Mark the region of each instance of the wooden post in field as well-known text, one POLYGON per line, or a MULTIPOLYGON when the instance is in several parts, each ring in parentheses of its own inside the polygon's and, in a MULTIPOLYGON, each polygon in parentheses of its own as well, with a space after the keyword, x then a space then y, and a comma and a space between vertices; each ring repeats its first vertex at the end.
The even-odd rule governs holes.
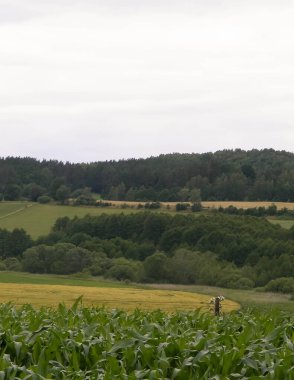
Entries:
POLYGON ((214 308, 214 312, 215 316, 219 316, 220 314, 220 299, 219 297, 215 297, 214 308))

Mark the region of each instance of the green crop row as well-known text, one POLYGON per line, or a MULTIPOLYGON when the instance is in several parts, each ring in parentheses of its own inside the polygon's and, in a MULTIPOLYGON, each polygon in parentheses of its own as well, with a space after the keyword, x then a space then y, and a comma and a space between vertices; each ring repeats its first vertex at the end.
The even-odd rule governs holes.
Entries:
POLYGON ((209 314, 194 312, 167 314, 160 311, 150 312, 137 311, 130 313, 114 310, 81 307, 76 303, 70 310, 61 305, 56 309, 46 309, 36 310, 28 304, 19 309, 9 304, 0 305, 0 379, 134 379, 177 379, 181 380, 198 379, 258 379, 289 380, 294 379, 294 315, 278 312, 237 312, 217 318, 209 314))

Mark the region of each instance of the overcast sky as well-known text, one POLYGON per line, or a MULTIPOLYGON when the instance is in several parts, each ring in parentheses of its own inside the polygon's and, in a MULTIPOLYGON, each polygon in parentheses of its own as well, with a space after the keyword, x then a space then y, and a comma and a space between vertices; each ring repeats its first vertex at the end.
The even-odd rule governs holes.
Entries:
POLYGON ((93 161, 135 157, 144 157, 172 152, 202 152, 241 147, 245 149, 271 147, 294 152, 294 0, 61 0, 0 0, 0 156, 29 156, 74 161, 93 161))

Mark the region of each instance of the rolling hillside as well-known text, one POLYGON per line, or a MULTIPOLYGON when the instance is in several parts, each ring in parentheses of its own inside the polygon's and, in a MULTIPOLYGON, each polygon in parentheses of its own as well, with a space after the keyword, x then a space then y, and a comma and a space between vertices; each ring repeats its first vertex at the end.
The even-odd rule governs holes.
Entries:
MULTIPOLYGON (((109 208, 81 207, 54 205, 42 205, 37 203, 23 202, 0 202, 0 228, 4 228, 12 231, 15 228, 23 228, 34 238, 47 234, 55 222, 57 218, 67 216, 71 218, 76 216, 78 217, 82 217, 88 214, 97 215, 104 213, 117 213, 123 211, 118 208, 109 208)), ((123 212, 134 212, 134 210, 127 209, 123 212)))
MULTIPOLYGON (((23 228, 34 238, 47 234, 58 218, 66 216, 72 218, 76 216, 82 217, 88 214, 93 215, 99 215, 103 213, 112 214, 141 212, 136 207, 138 202, 114 202, 112 207, 101 208, 81 206, 65 206, 52 204, 48 205, 43 205, 32 202, 0 202, 0 228, 11 230, 15 228, 23 228), (130 208, 121 208, 122 204, 127 204, 130 208)), ((260 207, 258 206, 268 207, 273 202, 202 202, 203 207, 208 210, 216 208, 220 206, 225 207, 232 205, 239 208, 260 207)), ((294 224, 294 220, 283 220, 270 217, 269 222, 280 224, 283 228, 290 229, 294 224)), ((176 203, 168 202, 162 204, 161 209, 153 211, 175 213, 175 207, 176 203)), ((294 203, 289 203, 275 202, 278 209, 285 207, 292 210, 294 209, 294 203)))

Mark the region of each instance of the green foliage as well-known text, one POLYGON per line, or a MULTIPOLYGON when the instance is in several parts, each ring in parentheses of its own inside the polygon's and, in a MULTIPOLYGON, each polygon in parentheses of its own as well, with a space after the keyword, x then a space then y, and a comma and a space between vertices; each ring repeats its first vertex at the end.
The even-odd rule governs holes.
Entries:
POLYGON ((228 271, 224 270, 219 277, 218 281, 216 283, 217 286, 228 288, 237 289, 249 289, 253 288, 255 284, 253 280, 249 278, 245 277, 242 277, 242 275, 238 270, 226 272, 228 271))
POLYGON ((22 266, 20 261, 16 258, 14 257, 10 257, 6 259, 3 262, 7 270, 14 271, 20 271, 22 270, 22 266))
POLYGON ((220 212, 232 215, 249 215, 257 217, 272 216, 281 215, 294 216, 294 212, 285 208, 278 210, 276 205, 272 204, 274 205, 272 205, 268 207, 256 207, 244 209, 242 208, 238 208, 232 205, 228 206, 227 208, 219 207, 218 210, 220 212))
POLYGON ((294 293, 294 277, 284 277, 280 278, 277 278, 273 280, 272 280, 265 286, 265 290, 268 291, 284 293, 288 293, 289 294, 294 293))
POLYGON ((55 197, 61 204, 64 204, 66 200, 70 197, 70 191, 69 187, 65 185, 62 185, 57 189, 55 197))
POLYGON ((127 260, 123 258, 117 258, 119 259, 114 259, 109 270, 105 273, 105 277, 109 277, 120 281, 127 280, 135 282, 136 281, 141 281, 142 279, 143 268, 142 263, 133 261, 127 260))
POLYGON ((17 200, 20 198, 21 194, 21 187, 16 184, 9 184, 5 189, 3 196, 6 201, 12 201, 17 200))
POLYGON ((159 248, 164 251, 168 252, 175 248, 176 248, 180 245, 182 240, 183 228, 181 227, 173 227, 175 228, 166 229, 168 230, 164 231, 160 239, 159 244, 159 248))
POLYGON ((38 198, 45 194, 46 190, 45 188, 38 184, 34 183, 30 183, 24 187, 23 193, 29 200, 34 201, 34 202, 38 200, 38 198))
POLYGON ((203 209, 202 208, 201 202, 196 202, 192 204, 191 209, 192 212, 199 212, 203 209))
MULTIPOLYGON (((67 198, 57 192, 61 186, 65 186, 74 192, 83 189, 88 189, 109 199, 137 201, 153 201, 198 202, 202 200, 253 200, 276 201, 294 201, 294 173, 293 166, 294 154, 283 151, 275 151, 271 149, 244 151, 238 149, 218 151, 214 153, 194 154, 170 154, 144 159, 137 159, 80 164, 64 163, 52 160, 48 161, 40 161, 30 158, 9 157, 0 159, 0 192, 16 200, 19 195, 19 189, 23 195, 34 201, 41 195, 48 194, 62 202, 67 198), (17 186, 20 188, 9 188, 11 186, 17 186)), ((78 193, 74 193, 74 198, 79 197, 78 193)))
POLYGON ((96 202, 95 205, 97 207, 108 207, 112 206, 112 203, 110 202, 106 202, 99 200, 101 201, 96 202))
POLYGON ((81 195, 75 199, 74 204, 77 205, 81 205, 92 206, 96 204, 96 200, 91 196, 93 195, 81 195))
POLYGON ((60 243, 53 246, 40 245, 30 248, 24 252, 22 263, 24 270, 33 273, 46 273, 69 274, 81 272, 92 265, 93 261, 91 252, 83 248, 74 246, 73 244, 65 243, 60 243))
POLYGON ((41 378, 62 380, 67 379, 179 379, 269 379, 279 380, 292 379, 293 355, 293 315, 275 312, 258 313, 249 312, 233 314, 218 318, 199 312, 167 314, 160 311, 126 313, 122 311, 84 308, 80 306, 82 300, 78 299, 71 309, 67 309, 61 304, 56 310, 44 308, 38 311, 28 305, 16 310, 12 305, 0 305, 1 349, 1 378, 41 378))
POLYGON ((189 203, 177 203, 176 206, 176 211, 184 211, 188 210, 189 206, 190 206, 189 203))
MULTIPOLYGON (((134 276, 124 274, 127 279, 135 278, 150 281, 159 281, 198 284, 204 284, 246 289, 267 284, 270 280, 281 277, 294 277, 294 236, 292 228, 287 231, 263 219, 250 216, 228 215, 215 212, 197 215, 179 213, 175 215, 164 213, 143 211, 134 213, 120 214, 104 213, 98 217, 88 215, 83 218, 61 218, 57 220, 51 233, 33 242, 23 230, 15 230, 11 232, 0 230, 0 258, 18 257, 28 271, 39 273, 58 273, 62 274, 86 271, 94 275, 108 276, 115 259, 123 258, 129 261, 127 267, 134 269, 134 276), (145 261, 157 251, 161 251, 167 259, 161 274, 152 275, 145 261), (139 269, 132 267, 132 262, 144 262, 144 270, 149 273, 141 273, 139 269), (46 261, 37 251, 39 246, 46 246, 45 253, 46 261), (183 268, 185 264, 189 269, 186 278, 176 268, 183 268), (184 249, 190 253, 179 255, 177 250, 184 249), (100 254, 104 254, 106 258, 101 265, 100 254), (70 249, 64 248, 62 244, 70 244, 70 249), (29 253, 22 254, 30 247, 29 253), (96 260, 95 255, 100 257, 96 260)), ((122 277, 118 273, 124 270, 127 274, 128 268, 114 268, 111 275, 117 278, 122 277)), ((52 207, 36 205, 30 208, 52 207)))
POLYGON ((51 197, 46 195, 41 195, 43 196, 39 196, 37 200, 40 204, 47 204, 51 202, 52 200, 52 198, 51 197))
POLYGON ((160 202, 146 202, 144 206, 146 210, 147 209, 160 209, 161 205, 160 202))
MULTIPOLYGON (((195 255, 183 255, 183 260, 188 267, 192 268, 197 276, 190 275, 185 279, 175 271, 170 271, 174 275, 166 276, 163 271, 161 280, 184 283, 199 283, 246 289, 256 286, 262 286, 272 279, 279 277, 294 277, 294 243, 292 230, 287 231, 264 220, 248 216, 229 216, 218 213, 213 213, 195 218, 192 214, 171 216, 167 214, 145 212, 127 215, 102 215, 98 217, 87 216, 82 219, 59 219, 53 229, 61 234, 61 239, 75 244, 79 243, 85 248, 95 251, 103 251, 109 258, 122 257, 132 260, 144 260, 154 253, 156 249, 164 252, 168 258, 168 262, 172 263, 173 256, 177 257, 179 268, 181 259, 175 253, 180 248, 184 247, 195 255), (206 269, 205 275, 198 275, 197 266, 206 269), (76 240, 75 236, 80 236, 84 236, 83 242, 76 240), (197 260, 201 260, 201 264, 196 264, 197 260)), ((156 281, 160 280, 157 276, 156 281)))
POLYGON ((145 261, 144 262, 144 268, 145 274, 147 281, 156 281, 160 282, 165 281, 168 277, 168 260, 166 256, 162 253, 160 252, 156 252, 151 256, 147 257, 145 261))
POLYGON ((11 232, 4 229, 0 229, 0 256, 4 258, 11 257, 18 257, 28 248, 32 246, 33 242, 29 235, 22 229, 15 229, 11 232))
POLYGON ((83 195, 88 196, 93 196, 92 191, 91 193, 91 188, 87 187, 83 188, 79 188, 74 190, 71 194, 71 198, 78 198, 78 197, 83 195))
POLYGON ((199 284, 203 283, 210 284, 215 284, 216 279, 218 278, 221 273, 221 266, 217 261, 216 256, 211 253, 207 253, 203 254, 199 252, 193 252, 186 249, 178 249, 171 258, 168 263, 168 273, 170 281, 177 283, 184 284, 199 284))
POLYGON ((52 285, 59 285, 76 286, 106 288, 122 288, 126 287, 124 283, 120 282, 114 281, 113 282, 108 280, 102 281, 101 278, 97 278, 87 275, 84 277, 85 272, 80 272, 76 277, 74 273, 70 275, 38 274, 33 274, 25 272, 18 272, 6 271, 0 273, 0 282, 8 284, 29 284, 52 285), (83 278, 81 278, 81 273, 83 273, 83 278))
POLYGON ((74 204, 77 205, 83 205, 88 206, 97 204, 96 203, 96 201, 91 192, 91 190, 90 188, 86 188, 84 189, 78 189, 73 192, 71 196, 74 198, 74 204))

